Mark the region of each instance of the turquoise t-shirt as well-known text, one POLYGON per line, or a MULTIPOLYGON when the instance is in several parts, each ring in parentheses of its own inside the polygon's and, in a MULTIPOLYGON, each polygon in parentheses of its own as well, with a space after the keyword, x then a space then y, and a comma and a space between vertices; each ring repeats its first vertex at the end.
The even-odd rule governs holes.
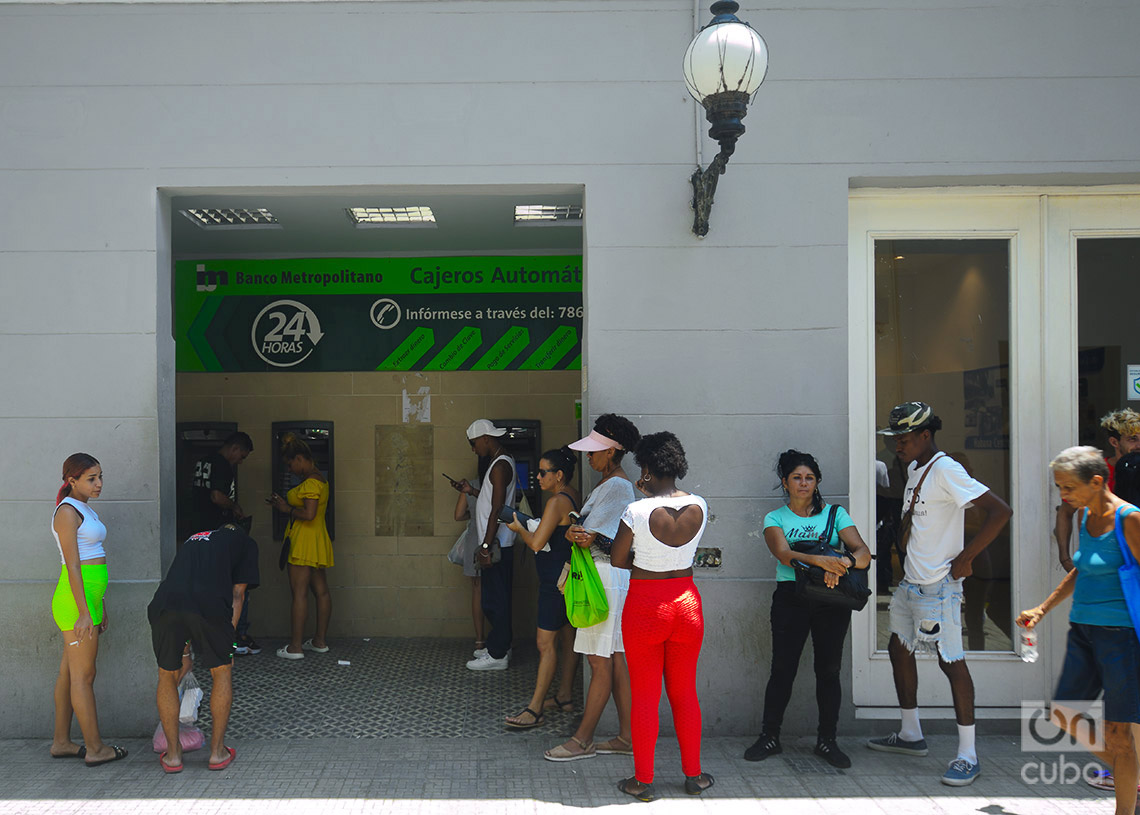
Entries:
MULTIPOLYGON (((1086 527, 1087 510, 1081 516, 1080 527, 1079 548, 1072 558, 1074 566, 1078 571, 1070 614, 1070 621, 1090 625, 1116 627, 1134 627, 1128 610, 1118 572, 1124 561, 1113 527, 1100 537, 1092 537, 1086 527)), ((1136 507, 1125 507, 1120 510, 1122 518, 1135 511, 1136 507)))
MULTIPOLYGON (((819 540, 826 528, 831 505, 825 504, 822 512, 807 518, 796 514, 786 505, 766 514, 763 528, 777 527, 781 529, 789 543, 804 540, 819 540)), ((829 544, 839 551, 842 546, 837 532, 855 525, 844 507, 837 506, 835 526, 829 544)), ((795 569, 781 563, 777 565, 777 581, 795 581, 795 569)))

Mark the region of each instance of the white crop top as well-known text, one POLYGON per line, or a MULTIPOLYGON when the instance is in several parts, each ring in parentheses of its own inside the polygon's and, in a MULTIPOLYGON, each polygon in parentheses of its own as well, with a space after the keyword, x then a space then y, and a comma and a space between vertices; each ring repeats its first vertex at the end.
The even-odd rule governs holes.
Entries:
MULTIPOLYGON (((95 512, 89 505, 69 497, 65 497, 59 506, 66 504, 72 507, 80 514, 82 521, 76 532, 78 547, 79 560, 82 561, 105 557, 104 543, 106 536, 106 528, 95 512)), ((60 539, 54 528, 55 513, 59 510, 58 505, 52 517, 52 534, 55 539, 61 555, 61 563, 65 563, 60 539)))
POLYGON ((695 551, 707 525, 708 509, 705 500, 697 494, 673 497, 657 497, 638 500, 628 506, 622 516, 622 520, 633 532, 632 552, 634 565, 647 571, 664 572, 687 569, 692 566, 695 551), (703 515, 701 526, 692 540, 680 547, 672 547, 656 539, 650 531, 650 517, 653 511, 662 506, 677 509, 694 504, 701 508, 703 515))

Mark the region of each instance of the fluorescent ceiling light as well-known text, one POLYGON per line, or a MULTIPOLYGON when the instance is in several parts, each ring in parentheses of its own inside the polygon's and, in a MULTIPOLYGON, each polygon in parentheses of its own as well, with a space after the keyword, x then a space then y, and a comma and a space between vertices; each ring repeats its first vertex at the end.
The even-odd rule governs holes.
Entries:
POLYGON ((282 228, 276 217, 268 209, 222 208, 217 209, 207 208, 205 209, 195 209, 179 210, 182 214, 202 229, 278 229, 282 228))
POLYGON ((514 221, 516 225, 554 225, 573 226, 580 225, 583 215, 582 207, 577 205, 516 205, 514 221))
POLYGON ((429 206, 405 206, 403 207, 351 207, 346 209, 346 213, 351 221, 359 228, 390 227, 436 227, 436 222, 434 214, 429 206))

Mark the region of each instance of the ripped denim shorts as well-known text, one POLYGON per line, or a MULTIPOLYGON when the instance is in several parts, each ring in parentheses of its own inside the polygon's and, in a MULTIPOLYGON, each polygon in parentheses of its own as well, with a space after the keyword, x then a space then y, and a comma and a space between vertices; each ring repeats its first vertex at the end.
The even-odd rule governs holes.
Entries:
POLYGON ((890 601, 889 612, 890 629, 911 652, 938 653, 945 662, 953 662, 965 657, 962 639, 962 615, 963 589, 961 580, 953 580, 948 576, 941 581, 930 584, 913 584, 905 580, 900 582, 890 601))

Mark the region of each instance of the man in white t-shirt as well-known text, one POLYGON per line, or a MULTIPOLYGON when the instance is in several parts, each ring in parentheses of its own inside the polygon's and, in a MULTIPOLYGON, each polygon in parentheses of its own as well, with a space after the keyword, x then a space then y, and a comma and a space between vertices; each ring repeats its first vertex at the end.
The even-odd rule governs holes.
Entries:
POLYGON ((974 688, 963 650, 961 625, 962 579, 972 574, 972 561, 992 542, 1013 514, 1007 503, 967 473, 960 464, 939 451, 934 437, 943 424, 926 403, 908 402, 891 409, 888 428, 877 432, 895 438, 897 457, 907 468, 908 478, 903 498, 903 530, 910 521, 903 578, 891 599, 889 651, 902 722, 899 732, 867 741, 870 749, 907 755, 926 756, 928 749, 922 733, 917 706, 918 677, 915 650, 935 651, 941 669, 950 682, 959 735, 958 753, 941 780, 945 785, 960 786, 970 785, 981 771, 975 745, 974 688), (965 509, 972 505, 984 511, 987 518, 976 535, 964 545, 965 509))

